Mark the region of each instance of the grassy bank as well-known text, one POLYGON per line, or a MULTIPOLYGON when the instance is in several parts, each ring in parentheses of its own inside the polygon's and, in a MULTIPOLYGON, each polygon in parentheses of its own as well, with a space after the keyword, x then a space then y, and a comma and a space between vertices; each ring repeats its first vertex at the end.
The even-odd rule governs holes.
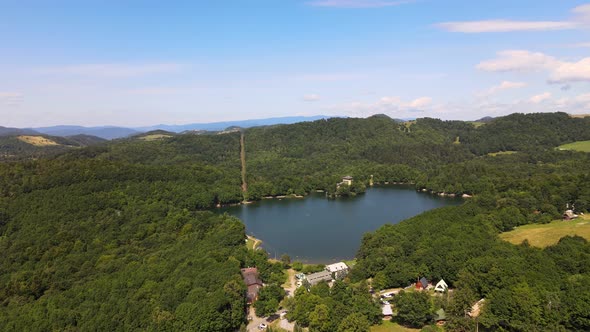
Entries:
POLYGON ((254 236, 247 235, 247 239, 246 244, 247 248, 251 250, 254 250, 258 248, 262 242, 262 241, 258 239, 253 237, 254 236))

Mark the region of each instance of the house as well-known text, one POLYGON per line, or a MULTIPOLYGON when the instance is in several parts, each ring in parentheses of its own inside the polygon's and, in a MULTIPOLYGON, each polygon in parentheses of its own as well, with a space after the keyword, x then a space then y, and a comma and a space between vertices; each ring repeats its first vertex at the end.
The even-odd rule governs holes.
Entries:
POLYGON ((570 220, 580 217, 576 214, 574 214, 573 210, 566 210, 563 215, 563 220, 570 220))
POLYGON ((444 325, 446 321, 446 314, 444 310, 442 308, 437 311, 436 312, 434 319, 437 325, 444 325))
POLYGON ((311 286, 312 286, 324 281, 328 282, 332 280, 332 273, 326 270, 319 272, 310 274, 306 276, 306 280, 310 287, 311 286))
POLYGON ((340 183, 350 186, 352 185, 353 177, 349 176, 346 176, 342 178, 342 182, 340 183))
POLYGON ((338 188, 343 185, 351 186, 353 181, 353 177, 349 176, 344 176, 346 177, 343 177, 341 182, 337 183, 337 188, 338 188))
POLYGON ((446 283, 442 278, 435 286, 434 288, 435 292, 439 292, 443 293, 444 292, 448 289, 448 285, 446 283))
POLYGON ((420 278, 416 284, 416 289, 419 290, 424 290, 428 289, 429 285, 429 281, 424 277, 420 278))
POLYGON ((393 312, 390 304, 388 304, 382 306, 382 311, 383 319, 386 320, 390 320, 393 316, 393 312))
POLYGON ((344 262, 340 262, 332 264, 326 266, 326 270, 330 272, 333 275, 334 279, 341 279, 345 277, 348 274, 349 268, 344 262))
POLYGON ((262 288, 263 284, 259 277, 257 268, 242 268, 241 271, 242 276, 247 287, 247 303, 252 304, 257 299, 260 288, 262 288))
POLYGON ((474 304, 473 305, 470 312, 468 314, 470 317, 475 318, 479 316, 483 307, 485 300, 486 299, 482 298, 474 304))

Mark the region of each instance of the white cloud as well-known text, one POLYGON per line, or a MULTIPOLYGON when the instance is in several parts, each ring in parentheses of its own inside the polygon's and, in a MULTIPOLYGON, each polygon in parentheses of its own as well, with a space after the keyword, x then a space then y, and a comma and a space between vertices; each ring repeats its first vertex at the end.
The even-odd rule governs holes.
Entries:
POLYGON ((484 20, 480 21, 468 21, 448 22, 437 24, 438 27, 451 32, 473 33, 496 32, 529 31, 565 30, 577 28, 578 24, 574 22, 562 21, 523 21, 501 20, 484 20))
POLYGON ((528 100, 532 103, 537 104, 538 104, 551 98, 552 94, 550 92, 546 92, 541 94, 533 96, 528 100))
POLYGON ((431 110, 432 106, 432 98, 428 97, 422 97, 409 101, 405 101, 397 96, 385 96, 374 102, 356 102, 343 105, 338 105, 330 107, 329 110, 334 112, 334 114, 351 116, 356 117, 365 117, 376 114, 386 114, 393 117, 403 118, 406 117, 416 117, 416 113, 420 113, 422 115, 426 112, 431 110))
POLYGON ((572 11, 576 16, 575 15, 575 20, 580 21, 585 23, 589 23, 590 21, 590 4, 584 4, 586 5, 581 5, 577 7, 575 7, 572 11))
POLYGON ((16 106, 22 103, 23 99, 23 94, 18 92, 4 91, 0 91, 0 105, 12 106, 16 106))
POLYGON ((417 99, 416 99, 411 102, 408 105, 407 103, 407 107, 416 109, 417 108, 423 108, 429 106, 432 102, 432 98, 428 97, 422 97, 417 99))
POLYGON ((532 71, 545 69, 549 69, 557 65, 558 61, 554 58, 541 53, 536 53, 523 50, 509 50, 505 51, 497 52, 498 58, 481 62, 477 66, 478 69, 486 71, 498 72, 509 71, 532 71))
POLYGON ((549 74, 548 82, 552 83, 563 83, 585 81, 590 81, 590 58, 585 58, 575 62, 563 61, 547 55, 540 53, 523 50, 511 50, 498 52, 498 58, 481 62, 477 66, 478 69, 486 71, 495 72, 522 71, 547 71, 549 74))
POLYGON ((303 96, 303 100, 308 102, 319 101, 321 99, 319 95, 315 94, 308 94, 303 96))
POLYGON ((550 78, 550 82, 555 83, 560 83, 580 81, 590 81, 590 57, 581 60, 577 62, 560 62, 558 66, 552 71, 550 78))
POLYGON ((122 64, 107 63, 103 64, 86 64, 66 66, 47 68, 39 70, 39 72, 45 74, 68 75, 81 76, 98 77, 119 78, 134 77, 158 74, 165 74, 179 72, 183 67, 183 65, 174 63, 137 64, 122 64))
POLYGON ((311 1, 306 4, 316 7, 324 7, 347 8, 376 8, 397 6, 409 3, 414 2, 413 0, 399 1, 373 0, 318 0, 314 1, 311 1))
POLYGON ((590 23, 590 4, 586 4, 573 8, 571 12, 574 14, 569 19, 561 21, 527 21, 499 19, 484 20, 447 22, 436 24, 437 27, 451 32, 472 33, 506 32, 527 31, 539 31, 566 30, 582 28, 590 23))
POLYGON ((527 84, 523 82, 502 81, 499 85, 497 85, 493 86, 487 90, 478 95, 483 97, 492 95, 504 90, 521 88, 527 86, 527 84))

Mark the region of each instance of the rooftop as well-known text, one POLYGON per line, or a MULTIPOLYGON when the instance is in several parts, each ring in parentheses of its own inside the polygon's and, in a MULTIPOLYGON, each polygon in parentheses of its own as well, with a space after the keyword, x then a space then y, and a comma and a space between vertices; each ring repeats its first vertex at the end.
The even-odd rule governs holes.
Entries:
POLYGON ((332 264, 326 266, 326 269, 331 272, 336 272, 346 270, 348 270, 348 266, 343 262, 340 262, 332 264))

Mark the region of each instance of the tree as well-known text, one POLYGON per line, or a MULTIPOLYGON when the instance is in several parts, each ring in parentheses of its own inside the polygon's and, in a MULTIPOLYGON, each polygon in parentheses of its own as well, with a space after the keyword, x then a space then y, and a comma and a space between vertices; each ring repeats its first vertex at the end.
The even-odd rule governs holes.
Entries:
POLYGON ((330 332, 330 318, 328 306, 324 304, 318 304, 315 308, 309 315, 309 328, 310 332, 330 332))
POLYGON ((283 288, 275 284, 272 284, 262 288, 259 292, 258 299, 253 305, 256 311, 256 315, 260 317, 268 316, 274 313, 278 310, 279 303, 283 298, 285 296, 285 292, 283 288))
POLYGON ((426 292, 410 291, 411 292, 401 291, 394 299, 394 303, 398 313, 397 318, 400 323, 414 327, 422 327, 430 318, 432 313, 429 296, 426 292))
POLYGON ((291 263, 291 259, 289 255, 285 254, 284 253, 281 257, 281 261, 284 267, 284 268, 288 268, 291 263))
POLYGON ((346 317, 341 323, 338 328, 338 332, 368 332, 370 328, 370 324, 366 317, 359 313, 353 313, 346 317))

